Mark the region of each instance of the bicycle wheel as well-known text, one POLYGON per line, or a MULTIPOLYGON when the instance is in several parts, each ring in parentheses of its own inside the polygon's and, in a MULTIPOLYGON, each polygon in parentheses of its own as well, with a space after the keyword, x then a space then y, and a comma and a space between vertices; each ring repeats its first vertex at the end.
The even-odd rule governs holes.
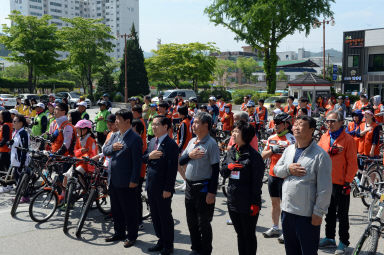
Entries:
POLYGON ((54 191, 52 190, 41 190, 34 196, 29 206, 29 214, 32 220, 39 223, 44 222, 51 218, 55 212, 57 208, 58 204, 58 198, 54 191))
MULTIPOLYGON (((377 184, 378 182, 382 182, 382 169, 377 165, 373 165, 368 168, 367 172, 367 176, 361 185, 368 188, 369 187, 380 190, 382 186, 382 184, 377 184)), ((365 195, 361 197, 363 203, 368 209, 373 200, 372 196, 368 192, 364 192, 365 195)))
POLYGON ((143 209, 142 220, 146 220, 147 219, 151 216, 149 202, 147 196, 144 194, 142 194, 141 199, 142 197, 143 209))
POLYGON ((99 211, 104 214, 107 215, 111 212, 111 205, 110 198, 108 190, 106 186, 98 186, 97 190, 96 205, 99 211))
POLYGON ((376 254, 377 247, 379 238, 379 230, 376 226, 369 225, 362 236, 361 237, 357 244, 352 253, 354 255, 372 255, 376 254))
POLYGON ((225 197, 227 197, 227 193, 228 183, 227 179, 229 178, 223 178, 222 181, 221 185, 222 191, 225 197))
POLYGON ((64 219, 63 232, 66 233, 68 232, 68 228, 69 216, 71 208, 73 205, 75 201, 73 201, 74 199, 74 195, 76 183, 72 181, 70 183, 69 181, 68 188, 66 197, 66 205, 64 219))
POLYGON ((11 210, 11 216, 14 217, 15 217, 18 206, 21 198, 25 193, 28 187, 28 183, 30 178, 28 174, 26 173, 24 173, 20 182, 16 190, 16 193, 11 210))
POLYGON ((97 194, 97 190, 96 189, 92 189, 89 195, 85 205, 82 209, 81 215, 78 223, 76 233, 76 237, 79 238, 81 237, 81 231, 83 227, 89 211, 97 194))

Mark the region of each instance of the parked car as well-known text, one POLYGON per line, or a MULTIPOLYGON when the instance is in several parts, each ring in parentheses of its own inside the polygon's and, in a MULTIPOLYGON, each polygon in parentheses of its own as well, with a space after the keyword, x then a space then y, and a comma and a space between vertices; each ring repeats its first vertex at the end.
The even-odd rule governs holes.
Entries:
MULTIPOLYGON (((191 97, 196 97, 196 95, 195 91, 191 90, 181 89, 175 89, 173 90, 166 90, 161 93, 163 96, 163 100, 166 101, 171 101, 179 94, 177 93, 181 93, 182 95, 183 100, 187 100, 191 97)), ((158 97, 154 97, 152 100, 152 102, 154 102, 158 103, 159 100, 158 97)))
MULTIPOLYGON (((73 109, 76 108, 76 104, 80 101, 80 94, 76 92, 60 92, 55 95, 56 97, 56 99, 61 99, 65 97, 65 95, 68 99, 69 106, 73 109)), ((87 108, 90 108, 92 104, 91 99, 90 101, 87 97, 85 100, 85 101, 87 104, 87 108)))
POLYGON ((16 105, 16 99, 13 95, 9 94, 0 94, 0 105, 2 106, 6 109, 10 109, 15 107, 16 105))
POLYGON ((30 99, 35 99, 38 103, 40 99, 40 97, 36 94, 19 94, 19 96, 23 99, 21 100, 27 99, 32 100, 30 99))

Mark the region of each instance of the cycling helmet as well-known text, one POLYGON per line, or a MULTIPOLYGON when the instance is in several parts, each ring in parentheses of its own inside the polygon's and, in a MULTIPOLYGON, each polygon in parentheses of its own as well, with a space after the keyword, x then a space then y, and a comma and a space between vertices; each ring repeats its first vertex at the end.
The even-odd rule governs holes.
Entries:
POLYGON ((84 119, 79 121, 78 121, 76 125, 74 126, 77 128, 87 128, 92 129, 92 122, 88 120, 84 119))
POLYGON ((254 102, 250 100, 250 102, 249 100, 246 106, 249 107, 255 107, 255 103, 254 102))
POLYGON ((354 110, 356 111, 352 112, 352 118, 354 116, 363 117, 363 112, 360 110, 354 110))
POLYGON ((291 116, 288 114, 284 112, 280 112, 282 113, 277 114, 274 118, 273 120, 275 124, 279 124, 283 122, 287 122, 291 120, 291 116))

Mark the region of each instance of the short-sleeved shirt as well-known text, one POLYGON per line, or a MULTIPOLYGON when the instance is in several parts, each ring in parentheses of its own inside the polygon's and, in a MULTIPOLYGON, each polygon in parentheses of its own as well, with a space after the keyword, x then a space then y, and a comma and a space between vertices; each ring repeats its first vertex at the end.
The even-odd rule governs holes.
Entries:
POLYGON ((186 169, 186 173, 185 173, 187 180, 192 181, 198 181, 210 179, 212 175, 212 165, 216 164, 220 162, 220 155, 219 148, 216 141, 209 135, 205 136, 199 143, 195 143, 197 139, 196 137, 191 139, 183 153, 183 155, 190 152, 194 149, 198 147, 206 152, 204 156, 200 159, 190 159, 187 165, 186 169))

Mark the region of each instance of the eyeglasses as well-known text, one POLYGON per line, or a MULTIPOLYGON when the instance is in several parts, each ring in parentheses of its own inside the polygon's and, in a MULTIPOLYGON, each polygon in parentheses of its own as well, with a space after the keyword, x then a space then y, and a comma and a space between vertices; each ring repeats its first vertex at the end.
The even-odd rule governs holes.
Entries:
POLYGON ((337 122, 337 119, 328 119, 327 118, 326 123, 330 124, 330 123, 334 124, 333 123, 337 122))

